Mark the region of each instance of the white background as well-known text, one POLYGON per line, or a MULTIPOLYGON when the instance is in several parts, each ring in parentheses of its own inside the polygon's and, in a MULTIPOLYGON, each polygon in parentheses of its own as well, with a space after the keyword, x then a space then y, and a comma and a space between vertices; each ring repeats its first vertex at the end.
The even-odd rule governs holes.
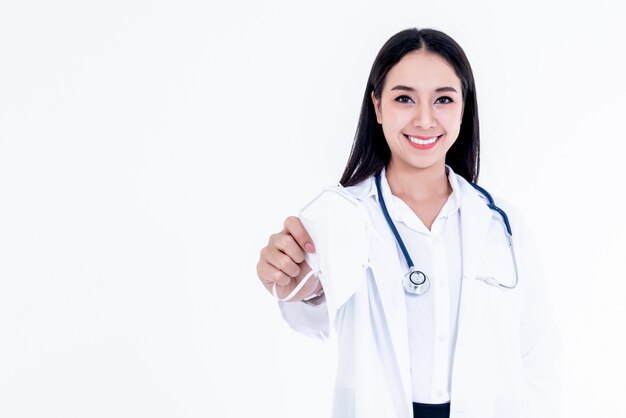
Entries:
POLYGON ((334 373, 335 344, 316 342, 287 329, 275 305, 256 278, 255 264, 268 236, 324 186, 338 182, 349 151, 369 69, 379 48, 393 33, 408 27, 433 27, 447 32, 463 46, 473 66, 478 90, 482 137, 481 185, 519 206, 537 235, 564 339, 566 417, 624 417, 625 362, 624 185, 623 180, 626 105, 623 14, 608 2, 473 2, 253 1, 216 4, 204 1, 0 1, 0 417, 323 417, 329 414, 334 373))

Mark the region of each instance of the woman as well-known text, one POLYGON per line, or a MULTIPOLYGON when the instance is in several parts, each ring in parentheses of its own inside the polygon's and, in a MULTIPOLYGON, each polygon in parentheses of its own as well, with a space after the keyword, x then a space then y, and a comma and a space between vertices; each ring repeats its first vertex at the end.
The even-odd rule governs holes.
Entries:
POLYGON ((283 232, 272 236, 262 252, 257 271, 262 283, 279 298, 283 318, 297 331, 324 338, 335 328, 338 337, 339 351, 333 417, 391 417, 536 418, 560 416, 559 343, 531 237, 519 214, 509 205, 495 198, 496 209, 487 205, 487 191, 473 187, 479 172, 479 133, 475 86, 471 68, 461 47, 445 33, 428 29, 407 29, 390 38, 376 57, 368 80, 352 152, 338 187, 323 193, 300 213, 304 225, 296 218, 287 218, 283 232))

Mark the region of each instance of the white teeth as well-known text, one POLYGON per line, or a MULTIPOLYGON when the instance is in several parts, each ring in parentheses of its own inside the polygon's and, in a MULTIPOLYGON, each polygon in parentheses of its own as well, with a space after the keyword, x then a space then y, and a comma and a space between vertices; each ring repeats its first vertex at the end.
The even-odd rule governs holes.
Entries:
POLYGON ((422 145, 426 145, 434 143, 439 137, 439 136, 434 137, 424 140, 418 138, 412 137, 407 135, 410 141, 416 144, 422 145))

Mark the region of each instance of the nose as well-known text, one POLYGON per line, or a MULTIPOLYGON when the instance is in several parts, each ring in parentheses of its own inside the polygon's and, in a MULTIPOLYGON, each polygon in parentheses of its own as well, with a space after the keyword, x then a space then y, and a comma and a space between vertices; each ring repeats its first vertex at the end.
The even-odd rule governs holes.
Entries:
POLYGON ((437 123, 436 119, 434 115, 431 107, 427 105, 418 105, 413 119, 413 126, 418 127, 425 129, 436 127, 437 123))

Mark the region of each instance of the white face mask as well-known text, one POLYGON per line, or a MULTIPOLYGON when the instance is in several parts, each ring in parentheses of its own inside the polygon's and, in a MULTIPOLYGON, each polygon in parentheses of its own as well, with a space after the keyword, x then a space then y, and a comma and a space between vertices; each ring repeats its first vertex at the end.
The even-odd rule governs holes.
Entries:
MULTIPOLYGON (((317 276, 322 283, 329 306, 341 306, 360 284, 363 275, 354 275, 354 268, 367 268, 369 243, 369 218, 366 210, 359 201, 340 186, 327 188, 323 191, 300 211, 299 217, 305 228, 311 237, 316 249, 316 254, 306 253, 306 260, 312 270, 287 297, 279 300, 287 301, 294 297, 310 277, 317 276)), ((274 296, 277 297, 276 290, 274 285, 274 296)))

